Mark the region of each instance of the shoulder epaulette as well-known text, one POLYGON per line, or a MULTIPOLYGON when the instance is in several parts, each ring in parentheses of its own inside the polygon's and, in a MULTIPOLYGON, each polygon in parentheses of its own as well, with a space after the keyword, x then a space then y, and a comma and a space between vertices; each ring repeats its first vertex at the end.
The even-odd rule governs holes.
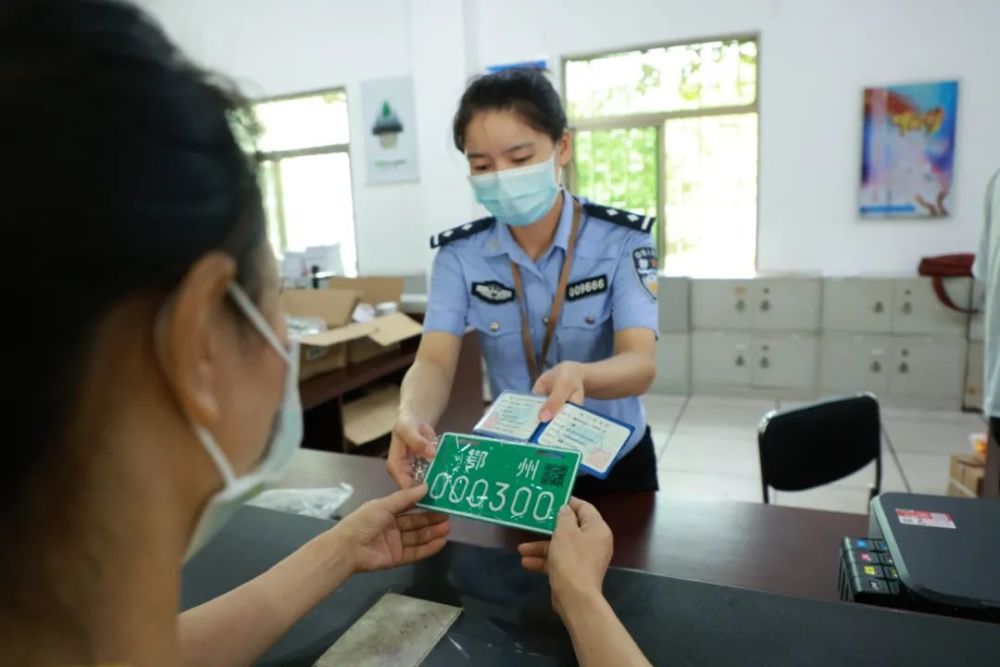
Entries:
POLYGON ((470 237, 491 227, 495 221, 495 217, 486 217, 445 231, 435 235, 430 238, 430 245, 432 249, 443 247, 454 241, 470 237))
POLYGON ((627 227, 634 230, 647 233, 651 231, 652 227, 655 222, 655 217, 650 217, 639 214, 592 203, 586 203, 584 208, 588 215, 615 224, 627 227))

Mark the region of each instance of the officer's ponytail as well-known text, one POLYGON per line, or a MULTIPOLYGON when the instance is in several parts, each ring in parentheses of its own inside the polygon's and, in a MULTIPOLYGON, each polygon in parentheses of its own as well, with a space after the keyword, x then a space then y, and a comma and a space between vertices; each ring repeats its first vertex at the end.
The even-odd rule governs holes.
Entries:
POLYGON ((453 138, 457 149, 464 154, 465 132, 475 114, 482 111, 514 111, 531 127, 551 137, 554 142, 561 138, 567 127, 567 118, 558 94, 541 69, 515 68, 480 76, 471 82, 462 97, 453 124, 453 138))

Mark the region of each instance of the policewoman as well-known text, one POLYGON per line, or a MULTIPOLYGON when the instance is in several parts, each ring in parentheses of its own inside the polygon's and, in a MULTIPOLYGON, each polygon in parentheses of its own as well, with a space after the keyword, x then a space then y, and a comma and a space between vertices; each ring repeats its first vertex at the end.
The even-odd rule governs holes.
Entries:
POLYGON ((435 424, 448 402, 463 335, 469 325, 478 331, 494 397, 506 390, 547 395, 538 418, 548 422, 568 400, 636 427, 606 480, 582 476, 576 489, 657 490, 654 447, 639 396, 648 390, 655 376, 657 258, 651 234, 653 219, 588 202, 560 186, 561 175, 571 158, 571 138, 559 96, 541 71, 517 68, 482 76, 471 83, 460 101, 453 128, 455 146, 467 157, 474 196, 492 215, 437 234, 430 242, 438 250, 433 266, 424 331, 415 362, 403 381, 400 407, 389 454, 389 472, 402 487, 412 485, 412 458, 434 456, 435 424))

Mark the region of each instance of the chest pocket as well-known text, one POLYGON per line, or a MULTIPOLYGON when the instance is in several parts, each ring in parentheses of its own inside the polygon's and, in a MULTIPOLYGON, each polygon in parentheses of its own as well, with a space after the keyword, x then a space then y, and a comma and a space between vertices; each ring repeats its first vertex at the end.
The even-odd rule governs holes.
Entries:
POLYGON ((469 312, 469 324, 478 331, 482 351, 492 374, 496 364, 525 364, 520 324, 520 311, 516 301, 500 304, 491 304, 472 299, 469 312))
POLYGON ((577 251, 557 334, 558 361, 572 361, 587 362, 596 361, 610 357, 613 350, 613 326, 611 320, 611 308, 617 257, 620 250, 618 244, 601 239, 593 242, 583 237, 577 251))
POLYGON ((609 285, 607 290, 565 302, 557 333, 559 361, 575 361, 586 362, 597 361, 611 356, 613 345, 613 325, 611 319, 611 294, 613 286, 609 285))

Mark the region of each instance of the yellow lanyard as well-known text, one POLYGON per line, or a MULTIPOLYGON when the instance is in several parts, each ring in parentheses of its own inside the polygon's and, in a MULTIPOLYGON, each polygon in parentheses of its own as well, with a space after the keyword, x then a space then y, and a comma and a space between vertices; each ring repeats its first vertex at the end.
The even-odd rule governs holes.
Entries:
POLYGON ((573 222, 557 288, 546 325, 546 332, 543 342, 540 359, 535 357, 525 293, 520 267, 511 259, 511 266, 516 294, 520 308, 522 339, 526 361, 533 386, 537 380, 547 357, 564 301, 575 252, 575 247, 581 224, 582 210, 580 203, 574 199, 573 222))

